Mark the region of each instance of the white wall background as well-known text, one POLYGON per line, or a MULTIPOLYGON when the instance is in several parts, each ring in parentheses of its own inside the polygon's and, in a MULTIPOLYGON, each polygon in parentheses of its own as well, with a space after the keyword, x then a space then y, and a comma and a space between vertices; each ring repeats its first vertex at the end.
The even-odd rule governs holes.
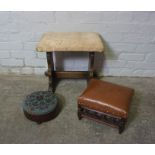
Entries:
MULTIPOLYGON (((47 67, 45 53, 37 53, 35 50, 36 44, 40 39, 42 34, 47 31, 88 31, 99 32, 102 36, 105 43, 106 50, 104 59, 101 55, 96 55, 96 67, 103 75, 122 76, 138 76, 151 77, 155 76, 155 12, 0 12, 0 73, 3 74, 11 73, 24 74, 43 74, 47 67)), ((68 70, 87 70, 87 54, 82 54, 78 53, 74 55, 70 53, 64 54, 56 54, 56 60, 57 68, 68 70)))

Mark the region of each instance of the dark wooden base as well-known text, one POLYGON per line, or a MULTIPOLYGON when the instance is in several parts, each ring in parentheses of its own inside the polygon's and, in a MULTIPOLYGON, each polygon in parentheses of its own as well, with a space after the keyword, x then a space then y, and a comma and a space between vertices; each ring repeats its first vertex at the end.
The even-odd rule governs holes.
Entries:
POLYGON ((34 115, 30 114, 24 110, 24 114, 26 117, 27 118, 32 121, 37 122, 39 124, 43 123, 44 122, 48 121, 55 118, 58 114, 59 112, 59 106, 57 106, 54 111, 51 112, 47 114, 41 115, 34 115))
POLYGON ((85 107, 78 105, 78 117, 80 121, 83 117, 96 121, 97 121, 97 122, 106 124, 112 127, 118 128, 119 130, 120 135, 124 130, 126 121, 126 119, 118 117, 111 115, 101 112, 95 110, 89 109, 85 107))

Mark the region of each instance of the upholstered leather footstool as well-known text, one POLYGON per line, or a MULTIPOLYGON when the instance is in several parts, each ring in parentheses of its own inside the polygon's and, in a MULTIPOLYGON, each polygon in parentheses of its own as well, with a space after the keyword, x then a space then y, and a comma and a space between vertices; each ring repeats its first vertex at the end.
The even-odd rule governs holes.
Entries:
POLYGON ((39 124, 43 122, 48 121, 52 119, 57 116, 58 112, 58 100, 55 94, 54 94, 50 91, 36 91, 38 92, 33 92, 33 93, 27 96, 26 97, 23 104, 23 110, 26 117, 30 120, 37 122, 39 124))
POLYGON ((127 121, 129 109, 130 104, 134 91, 133 89, 108 82, 103 81, 95 79, 91 79, 88 85, 88 86, 84 92, 78 98, 78 117, 80 120, 83 116, 84 117, 100 122, 105 123, 113 127, 117 127, 119 129, 119 133, 122 133, 124 129, 126 121, 127 121))

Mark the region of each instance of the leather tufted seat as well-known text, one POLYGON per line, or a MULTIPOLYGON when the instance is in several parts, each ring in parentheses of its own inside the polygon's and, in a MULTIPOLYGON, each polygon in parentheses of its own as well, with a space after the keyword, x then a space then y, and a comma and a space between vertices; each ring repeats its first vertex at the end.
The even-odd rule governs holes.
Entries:
MULTIPOLYGON (((101 114, 111 117, 111 121, 112 123, 112 119, 114 120, 124 120, 124 124, 128 116, 129 108, 131 99, 133 95, 134 91, 133 89, 108 82, 103 81, 95 79, 92 79, 89 84, 85 91, 78 97, 78 104, 79 110, 78 112, 79 118, 82 118, 82 116, 88 116, 93 119, 93 115, 95 119, 101 121, 99 115, 103 118, 101 114), (94 116, 92 111, 95 111, 94 114, 94 116), (95 112, 96 112, 97 116, 95 116, 95 112), (117 118, 115 119, 112 118, 117 118)), ((109 123, 112 125, 120 127, 119 124, 120 121, 118 121, 113 124, 109 123)), ((106 123, 108 123, 107 119, 106 121, 105 119, 106 123)))

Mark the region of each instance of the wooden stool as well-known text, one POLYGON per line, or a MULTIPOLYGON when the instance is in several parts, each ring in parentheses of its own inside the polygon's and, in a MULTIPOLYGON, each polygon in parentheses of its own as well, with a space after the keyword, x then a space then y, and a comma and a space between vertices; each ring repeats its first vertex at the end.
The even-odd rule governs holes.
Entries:
POLYGON ((119 128, 119 133, 122 133, 124 129, 128 114, 130 102, 133 95, 134 90, 133 89, 118 85, 103 81, 95 79, 91 79, 89 85, 88 83, 88 87, 84 91, 81 96, 78 97, 78 116, 80 120, 83 116, 84 117, 103 123, 105 123, 113 127, 115 127, 119 128))
POLYGON ((54 93, 55 87, 55 83, 57 78, 85 78, 89 79, 94 77, 94 58, 95 52, 103 52, 104 48, 102 40, 99 35, 100 34, 95 33, 79 32, 72 32, 68 33, 63 32, 57 33, 59 32, 50 32, 44 34, 39 43, 37 46, 36 50, 39 52, 47 52, 47 55, 48 71, 44 74, 49 77, 49 90, 52 90, 54 93), (89 52, 89 67, 88 71, 58 71, 54 70, 53 56, 53 52, 89 52))

